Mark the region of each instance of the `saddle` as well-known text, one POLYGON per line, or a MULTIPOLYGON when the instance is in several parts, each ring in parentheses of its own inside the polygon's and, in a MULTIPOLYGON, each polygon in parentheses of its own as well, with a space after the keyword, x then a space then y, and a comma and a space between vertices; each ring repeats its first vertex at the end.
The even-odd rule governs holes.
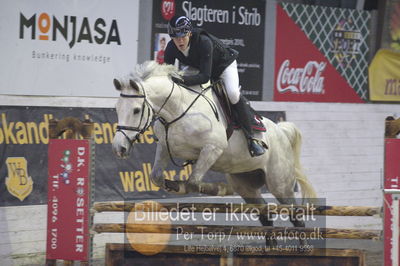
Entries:
MULTIPOLYGON (((241 128, 233 111, 232 112, 232 107, 226 92, 226 90, 222 80, 218 80, 211 85, 217 97, 223 111, 223 115, 224 115, 227 122, 226 135, 227 133, 227 139, 229 139, 233 133, 234 130, 240 130, 241 128)), ((253 115, 252 128, 254 132, 266 132, 266 128, 262 122, 262 116, 257 113, 252 107, 251 109, 253 115)))

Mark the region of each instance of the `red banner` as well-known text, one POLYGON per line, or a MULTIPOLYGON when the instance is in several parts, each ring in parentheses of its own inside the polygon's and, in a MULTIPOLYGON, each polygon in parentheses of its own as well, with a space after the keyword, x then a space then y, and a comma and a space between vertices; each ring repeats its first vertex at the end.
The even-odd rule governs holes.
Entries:
POLYGON ((323 54, 287 14, 279 4, 277 5, 275 70, 274 101, 329 102, 347 102, 362 103, 363 101, 348 83, 345 78, 341 76, 335 68, 323 54))
POLYGON ((90 188, 90 177, 91 153, 89 140, 73 140, 51 139, 48 146, 48 211, 47 234, 47 244, 46 259, 57 259, 83 261, 87 261, 89 258, 90 243, 89 228, 90 188))
MULTIPOLYGON (((400 189, 400 139, 385 139, 385 166, 384 189, 400 189)), ((400 254, 400 250, 394 251, 393 248, 393 241, 396 237, 400 242, 399 235, 393 235, 393 226, 396 226, 393 221, 392 204, 392 194, 385 194, 384 198, 384 256, 385 266, 393 265, 392 262, 393 252, 397 252, 397 254, 400 254)))

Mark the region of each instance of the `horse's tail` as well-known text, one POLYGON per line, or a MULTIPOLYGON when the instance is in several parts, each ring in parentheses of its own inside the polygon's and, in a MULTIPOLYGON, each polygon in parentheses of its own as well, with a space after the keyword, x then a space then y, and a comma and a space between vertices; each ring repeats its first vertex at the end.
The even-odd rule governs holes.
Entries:
POLYGON ((315 201, 312 199, 316 199, 317 195, 312 185, 309 181, 307 177, 304 173, 300 160, 301 147, 302 143, 302 138, 300 130, 291 122, 280 122, 278 125, 285 133, 287 137, 288 137, 292 147, 294 155, 295 171, 295 178, 301 188, 302 194, 303 199, 311 199, 311 201, 315 201))

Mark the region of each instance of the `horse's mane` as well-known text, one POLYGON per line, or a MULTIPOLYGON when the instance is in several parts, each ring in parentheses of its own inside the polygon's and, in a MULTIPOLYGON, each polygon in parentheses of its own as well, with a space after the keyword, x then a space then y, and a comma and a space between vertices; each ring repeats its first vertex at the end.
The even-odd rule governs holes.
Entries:
POLYGON ((146 80, 147 79, 152 76, 174 76, 179 77, 179 73, 175 66, 173 65, 162 64, 162 65, 159 64, 155 61, 147 61, 142 64, 140 64, 136 65, 135 70, 131 72, 130 76, 133 80, 142 81, 146 80))

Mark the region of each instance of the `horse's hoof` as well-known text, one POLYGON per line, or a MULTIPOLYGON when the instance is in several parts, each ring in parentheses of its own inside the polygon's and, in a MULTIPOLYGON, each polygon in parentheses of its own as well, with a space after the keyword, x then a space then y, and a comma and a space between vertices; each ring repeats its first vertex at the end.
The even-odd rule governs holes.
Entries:
MULTIPOLYGON (((277 240, 275 239, 268 239, 267 237, 266 242, 266 247, 271 250, 275 249, 278 245, 277 240)), ((268 236, 271 237, 271 236, 272 235, 268 236)))
POLYGON ((165 180, 165 188, 168 192, 180 195, 186 194, 186 191, 184 182, 180 181, 177 181, 165 180))
POLYGON ((299 247, 300 247, 299 249, 300 253, 305 253, 310 252, 310 246, 308 245, 308 241, 305 239, 299 239, 299 247))
POLYGON ((163 179, 159 180, 155 178, 151 178, 150 176, 150 180, 152 184, 161 188, 165 188, 165 183, 163 179))
POLYGON ((179 184, 177 184, 177 182, 169 180, 165 180, 165 189, 169 192, 179 192, 179 184))

